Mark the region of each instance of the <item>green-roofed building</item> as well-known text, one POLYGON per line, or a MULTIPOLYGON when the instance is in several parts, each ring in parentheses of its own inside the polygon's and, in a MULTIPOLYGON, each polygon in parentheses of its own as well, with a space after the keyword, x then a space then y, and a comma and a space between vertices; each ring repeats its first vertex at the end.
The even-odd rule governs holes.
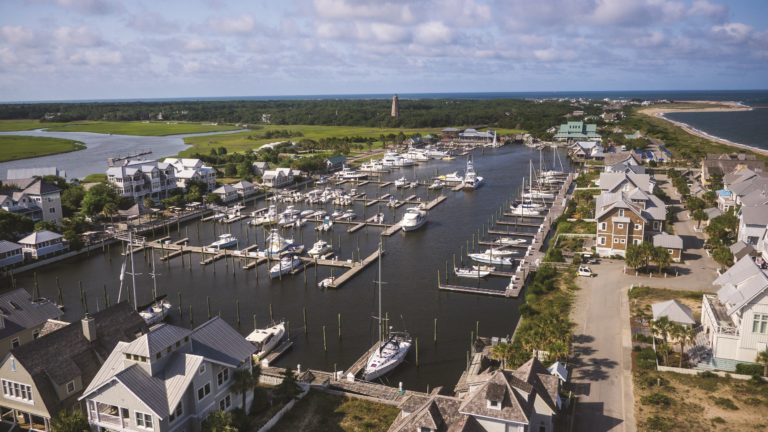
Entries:
POLYGON ((560 141, 578 141, 593 140, 598 141, 602 138, 597 132, 597 124, 586 124, 581 121, 570 121, 565 124, 560 124, 558 131, 554 136, 554 139, 560 141))

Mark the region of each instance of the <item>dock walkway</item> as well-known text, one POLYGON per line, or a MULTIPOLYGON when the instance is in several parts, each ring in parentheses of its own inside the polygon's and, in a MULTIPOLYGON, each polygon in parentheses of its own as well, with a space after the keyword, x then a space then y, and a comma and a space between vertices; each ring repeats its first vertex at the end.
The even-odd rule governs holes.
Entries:
MULTIPOLYGON (((357 262, 351 262, 351 267, 341 275, 333 279, 328 286, 328 288, 338 288, 378 259, 379 255, 379 251, 378 249, 361 261, 357 262)), ((327 260, 317 260, 317 264, 318 262, 327 260)))

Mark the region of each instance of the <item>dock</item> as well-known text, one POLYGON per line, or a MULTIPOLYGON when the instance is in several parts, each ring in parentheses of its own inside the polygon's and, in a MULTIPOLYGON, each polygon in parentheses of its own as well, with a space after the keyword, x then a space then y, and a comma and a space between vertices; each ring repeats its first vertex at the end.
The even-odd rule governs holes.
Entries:
MULTIPOLYGON (((374 262, 379 258, 379 250, 377 250, 361 261, 357 262, 344 262, 344 263, 352 266, 347 271, 335 278, 328 286, 328 288, 338 288, 374 262)), ((322 260, 315 260, 317 264, 320 264, 322 260)))
POLYGON ((506 295, 505 291, 492 289, 475 287, 463 286, 441 283, 437 286, 440 290, 454 292, 474 294, 490 295, 491 296, 505 297, 506 295))
POLYGON ((400 223, 399 222, 385 229, 381 234, 383 236, 390 236, 394 234, 399 231, 402 227, 400 223))
POLYGON ((364 222, 360 222, 362 223, 358 223, 347 229, 347 233, 353 233, 361 229, 366 226, 366 223, 364 222))
POLYGON ((447 196, 443 195, 441 195, 428 202, 425 207, 425 210, 429 211, 447 199, 447 196))
POLYGON ((379 348, 380 343, 377 341, 343 373, 346 378, 353 377, 357 377, 364 369, 367 363, 368 358, 379 348))
POLYGON ((533 232, 514 232, 490 229, 486 231, 489 234, 504 236, 521 237, 535 237, 537 233, 533 232))
POLYGON ((533 223, 523 222, 513 221, 497 220, 496 223, 500 225, 512 226, 531 227, 537 227, 535 228, 542 226, 542 223, 533 223))
POLYGON ((455 186, 451 187, 452 191, 456 192, 460 191, 464 188, 464 184, 462 183, 460 183, 455 186))
POLYGON ((276 347, 260 361, 262 367, 268 367, 282 355, 292 347, 293 343, 290 339, 286 338, 281 344, 276 347))

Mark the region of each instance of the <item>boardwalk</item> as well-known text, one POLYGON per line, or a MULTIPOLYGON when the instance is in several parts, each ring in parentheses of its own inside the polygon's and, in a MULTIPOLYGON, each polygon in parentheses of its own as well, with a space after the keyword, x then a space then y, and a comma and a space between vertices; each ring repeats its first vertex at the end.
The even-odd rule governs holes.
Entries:
MULTIPOLYGON (((352 262, 350 268, 340 276, 333 279, 328 286, 328 288, 338 288, 378 259, 379 255, 379 250, 376 250, 370 255, 364 259, 360 262, 352 262)), ((324 260, 317 260, 319 264, 319 262, 324 260)))

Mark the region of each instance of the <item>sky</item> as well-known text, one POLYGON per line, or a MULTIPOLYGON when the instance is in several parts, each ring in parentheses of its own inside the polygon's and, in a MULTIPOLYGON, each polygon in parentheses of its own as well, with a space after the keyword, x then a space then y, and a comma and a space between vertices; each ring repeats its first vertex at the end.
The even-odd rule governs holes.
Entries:
POLYGON ((648 90, 768 89, 768 1, 684 0, 265 0, 242 1, 228 0, 0 0, 0 101, 343 94, 384 93, 648 90))

